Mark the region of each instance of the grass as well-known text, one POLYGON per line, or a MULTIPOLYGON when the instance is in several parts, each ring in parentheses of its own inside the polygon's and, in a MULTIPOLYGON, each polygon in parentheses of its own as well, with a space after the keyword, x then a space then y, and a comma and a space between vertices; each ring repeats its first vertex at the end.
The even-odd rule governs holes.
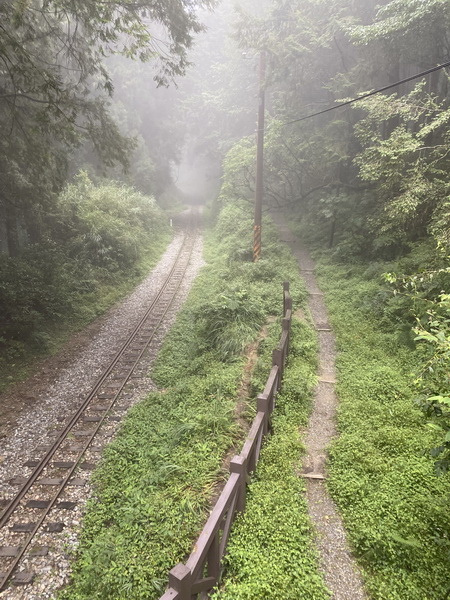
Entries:
POLYGON ((237 363, 220 374, 216 371, 214 377, 193 378, 190 387, 182 386, 160 394, 153 394, 131 411, 119 436, 107 449, 102 465, 95 477, 97 497, 91 504, 85 520, 80 557, 73 585, 63 597, 70 598, 158 598, 166 584, 168 568, 175 565, 190 549, 190 542, 201 527, 215 481, 221 476, 221 464, 223 455, 238 432, 233 419, 233 395, 240 365, 237 363))
MULTIPOLYGON (((264 262, 260 264, 247 263, 241 252, 242 233, 236 225, 227 231, 227 224, 232 220, 240 226, 247 220, 251 221, 244 206, 231 204, 225 208, 213 233, 209 236, 206 254, 209 263, 195 283, 188 300, 168 336, 151 376, 163 390, 150 396, 130 412, 115 441, 108 447, 101 465, 94 475, 96 494, 86 514, 72 584, 60 595, 64 600, 127 599, 158 599, 167 584, 168 572, 176 563, 185 559, 206 518, 216 483, 223 480, 222 461, 229 450, 242 444, 244 433, 236 423, 234 413, 245 361, 243 350, 248 343, 256 338, 268 315, 280 315, 282 302, 282 281, 291 278, 294 297, 298 302, 304 295, 298 277, 296 263, 269 228, 266 232, 267 242, 264 262), (246 327, 240 326, 244 314, 246 327)), ((265 342, 265 358, 254 381, 254 386, 267 377, 270 366, 269 348, 265 342)))
MULTIPOLYGON (((168 569, 186 558, 204 522, 215 483, 223 478, 222 460, 231 447, 241 445, 243 434, 234 420, 235 398, 244 363, 241 350, 256 334, 267 315, 280 313, 281 281, 290 278, 297 307, 305 300, 295 263, 269 229, 264 261, 255 265, 246 261, 244 240, 248 219, 243 207, 233 204, 224 209, 207 246, 208 267, 204 270, 164 346, 153 375, 164 390, 151 396, 131 412, 95 476, 97 493, 86 516, 73 583, 60 596, 65 600, 110 599, 120 600, 157 599, 166 585, 168 569), (237 327, 244 306, 252 326, 237 327)), ((445 600, 449 591, 447 574, 450 522, 447 508, 450 489, 449 477, 435 477, 432 459, 423 451, 435 444, 436 436, 413 401, 412 374, 420 362, 407 339, 375 315, 373 299, 381 291, 375 279, 363 275, 363 269, 329 264, 324 259, 318 272, 325 294, 338 345, 339 438, 331 446, 329 489, 342 512, 353 548, 362 566, 369 595, 374 600, 445 600)), ((297 473, 302 450, 300 431, 306 424, 316 367, 316 340, 307 323, 295 322, 289 367, 273 419, 273 435, 267 442, 248 494, 247 510, 234 524, 223 581, 213 600, 292 600, 304 597, 313 600, 330 598, 320 575, 304 498, 304 485, 297 473)), ((251 384, 255 394, 262 390, 270 365, 270 353, 280 334, 276 323, 260 346, 260 359, 251 384)), ((255 411, 250 402, 249 417, 255 411)))
POLYGON ((436 433, 428 427, 422 413, 414 403, 413 375, 420 363, 420 358, 411 346, 406 344, 400 330, 389 328, 376 317, 370 300, 381 290, 376 280, 364 278, 364 268, 335 265, 324 260, 319 271, 321 286, 324 290, 332 324, 337 336, 339 381, 337 390, 340 401, 338 419, 339 437, 331 447, 329 489, 343 515, 353 548, 363 568, 368 591, 373 600, 444 600, 450 590, 448 576, 450 517, 447 509, 450 490, 449 477, 435 477, 433 469, 433 459, 424 451, 436 444, 436 433))

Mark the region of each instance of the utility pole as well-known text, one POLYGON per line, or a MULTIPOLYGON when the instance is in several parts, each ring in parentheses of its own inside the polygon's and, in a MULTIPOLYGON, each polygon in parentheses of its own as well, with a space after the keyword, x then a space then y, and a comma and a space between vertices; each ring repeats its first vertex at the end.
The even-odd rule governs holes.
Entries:
POLYGON ((254 221, 254 235, 253 258, 253 262, 257 262, 261 256, 262 217, 263 191, 263 173, 264 151, 265 115, 265 90, 266 68, 266 54, 263 49, 260 54, 259 79, 259 101, 258 114, 257 137, 257 153, 256 176, 255 206, 254 221))

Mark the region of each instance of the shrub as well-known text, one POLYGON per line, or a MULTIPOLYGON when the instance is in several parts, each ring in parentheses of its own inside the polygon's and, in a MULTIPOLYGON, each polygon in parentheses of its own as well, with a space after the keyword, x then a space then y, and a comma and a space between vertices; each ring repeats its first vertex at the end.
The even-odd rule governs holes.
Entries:
POLYGON ((265 315, 258 297, 251 297, 247 290, 231 288, 221 293, 207 304, 201 306, 194 313, 194 317, 199 324, 202 337, 210 348, 218 351, 221 356, 226 359, 238 355, 252 338, 262 325, 265 315))
POLYGON ((149 235, 158 237, 164 226, 161 212, 152 197, 146 196, 125 185, 112 182, 107 182, 95 186, 84 172, 78 175, 73 184, 68 185, 59 198, 58 234, 69 256, 75 256, 93 265, 116 269, 126 269, 139 259, 148 243, 149 235))
POLYGON ((0 350, 3 360, 14 359, 24 353, 30 345, 43 350, 51 339, 52 324, 72 321, 74 317, 84 320, 86 316, 93 318, 97 313, 95 306, 99 302, 99 292, 105 284, 117 287, 120 282, 137 275, 133 268, 151 246, 158 248, 165 241, 168 227, 153 198, 146 197, 125 186, 111 182, 95 185, 82 173, 60 195, 49 237, 36 244, 26 246, 20 255, 12 258, 0 253, 0 350))
POLYGON ((3 350, 7 349, 12 342, 23 342, 27 343, 39 341, 38 333, 45 321, 58 319, 72 310, 76 295, 77 279, 76 274, 78 270, 75 262, 67 258, 56 244, 50 241, 28 247, 20 257, 0 256, 0 333, 3 343, 3 350))

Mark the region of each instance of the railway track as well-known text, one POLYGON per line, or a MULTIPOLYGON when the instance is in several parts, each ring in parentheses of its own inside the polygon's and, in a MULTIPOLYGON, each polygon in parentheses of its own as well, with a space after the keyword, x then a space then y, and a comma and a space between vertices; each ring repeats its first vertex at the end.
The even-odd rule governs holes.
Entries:
POLYGON ((119 421, 127 399, 130 379, 138 373, 155 337, 176 297, 190 262, 197 235, 196 218, 194 214, 186 230, 183 242, 165 280, 126 341, 122 344, 76 411, 63 425, 50 445, 36 448, 31 457, 23 466, 31 474, 14 477, 9 483, 18 488, 12 498, 0 499, 0 528, 3 544, 0 548, 0 595, 11 585, 31 585, 42 568, 43 557, 49 554, 51 544, 40 544, 40 536, 47 541, 49 536, 63 532, 65 526, 64 517, 77 506, 70 498, 70 489, 86 487, 90 472, 94 467, 103 445, 97 442, 110 421, 119 421))

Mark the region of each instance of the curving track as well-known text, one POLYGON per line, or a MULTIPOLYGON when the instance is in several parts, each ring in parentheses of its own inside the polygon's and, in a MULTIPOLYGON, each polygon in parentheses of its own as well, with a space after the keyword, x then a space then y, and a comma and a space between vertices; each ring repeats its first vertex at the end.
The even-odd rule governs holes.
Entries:
POLYGON ((86 485, 86 473, 94 468, 95 464, 86 460, 87 452, 90 457, 95 456, 95 445, 105 425, 114 420, 120 420, 121 404, 126 403, 129 380, 143 369, 142 362, 151 349, 153 341, 177 295, 190 262, 193 249, 197 236, 197 215, 191 214, 185 226, 184 241, 164 282, 129 337, 112 358, 110 363, 75 412, 57 433, 56 438, 50 446, 36 449, 35 454, 23 466, 33 470, 28 477, 16 477, 9 482, 18 488, 14 497, 0 501, 0 529, 7 532, 8 545, 0 546, 0 593, 10 585, 32 584, 37 573, 32 564, 37 558, 42 569, 42 558, 49 553, 49 546, 39 545, 39 533, 59 533, 64 530, 64 516, 77 505, 66 499, 65 492, 74 487, 79 488, 86 485))

